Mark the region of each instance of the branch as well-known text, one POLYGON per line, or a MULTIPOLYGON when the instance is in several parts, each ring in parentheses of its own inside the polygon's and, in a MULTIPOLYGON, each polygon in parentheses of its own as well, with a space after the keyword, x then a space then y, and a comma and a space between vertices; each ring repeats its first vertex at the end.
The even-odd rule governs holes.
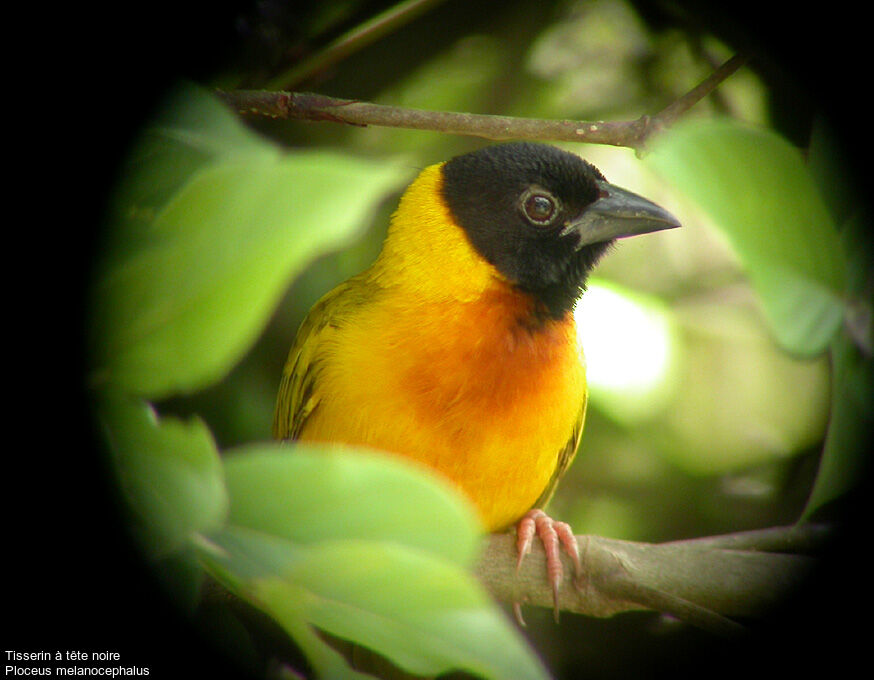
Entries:
POLYGON ((286 71, 272 79, 267 85, 268 89, 279 89, 293 86, 316 73, 320 72, 341 61, 358 50, 395 30, 444 0, 405 0, 390 7, 358 26, 343 34, 333 41, 323 50, 296 64, 286 71))
POLYGON ((255 90, 217 91, 218 96, 242 115, 313 121, 329 121, 360 126, 377 125, 481 137, 493 140, 542 140, 584 142, 642 149, 652 134, 669 126, 746 62, 742 56, 734 56, 719 67, 704 81, 653 117, 645 115, 633 121, 587 121, 536 119, 466 113, 432 111, 391 106, 337 98, 311 93, 261 91, 255 90))
MULTIPOLYGON (((698 627, 720 634, 730 634, 741 630, 741 626, 728 617, 761 617, 791 594, 807 577, 816 561, 812 554, 820 551, 832 530, 821 525, 800 525, 658 544, 625 541, 585 535, 578 536, 585 577, 577 588, 573 582, 573 567, 567 555, 562 555, 566 575, 560 589, 559 606, 561 610, 597 617, 608 617, 621 612, 635 610, 654 610, 669 614, 698 627)), ((552 608, 552 591, 545 577, 545 558, 542 547, 536 540, 517 575, 516 566, 515 538, 510 534, 494 534, 489 537, 486 549, 476 569, 477 576, 495 598, 505 601, 552 608)))

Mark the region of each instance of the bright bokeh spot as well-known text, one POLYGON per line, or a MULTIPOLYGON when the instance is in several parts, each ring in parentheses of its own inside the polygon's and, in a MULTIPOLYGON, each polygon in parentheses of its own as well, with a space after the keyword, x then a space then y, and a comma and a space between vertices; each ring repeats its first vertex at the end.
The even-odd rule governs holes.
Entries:
POLYGON ((587 362, 587 378, 593 402, 621 422, 630 423, 645 419, 662 410, 670 400, 676 371, 676 335, 667 307, 660 301, 624 291, 616 285, 592 281, 574 312, 587 362))

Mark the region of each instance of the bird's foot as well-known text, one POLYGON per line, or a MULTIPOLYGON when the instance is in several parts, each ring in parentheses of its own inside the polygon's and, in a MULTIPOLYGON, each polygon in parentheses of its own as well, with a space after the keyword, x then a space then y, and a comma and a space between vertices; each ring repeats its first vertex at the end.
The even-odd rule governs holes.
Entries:
MULTIPOLYGON (((547 576, 553 592, 554 616, 557 623, 559 616, 559 590, 564 578, 564 571, 560 554, 562 548, 570 557, 573 563, 575 572, 575 582, 579 582, 582 576, 582 567, 579 555, 579 546, 571 528, 567 523, 554 520, 541 510, 533 508, 519 521, 516 528, 517 573, 525 556, 529 553, 534 536, 538 535, 545 550, 547 576)), ((524 626, 520 605, 517 601, 513 606, 514 613, 518 622, 524 626)))

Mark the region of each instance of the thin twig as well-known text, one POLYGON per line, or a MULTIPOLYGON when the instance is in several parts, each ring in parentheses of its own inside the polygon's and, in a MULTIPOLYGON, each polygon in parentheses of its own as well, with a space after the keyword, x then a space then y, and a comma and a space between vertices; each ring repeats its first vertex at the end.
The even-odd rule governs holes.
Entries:
POLYGON ((717 69, 704 81, 655 116, 644 116, 632 121, 588 121, 536 119, 466 113, 432 111, 391 106, 330 97, 320 94, 245 90, 216 92, 219 96, 240 114, 312 121, 328 121, 363 126, 372 125, 423 130, 487 138, 493 140, 537 140, 570 141, 619 146, 642 150, 651 134, 670 125, 739 68, 745 61, 741 56, 734 56, 717 69))
POLYGON ((746 63, 746 58, 740 55, 735 55, 716 68, 712 74, 698 85, 657 114, 654 119, 660 126, 667 127, 675 122, 695 104, 716 89, 724 80, 735 72, 746 63))
POLYGON ((418 16, 443 0, 407 0, 389 8, 340 36, 321 51, 298 63, 274 78, 267 85, 267 89, 279 89, 293 87, 307 78, 326 69, 342 60, 351 54, 418 16))

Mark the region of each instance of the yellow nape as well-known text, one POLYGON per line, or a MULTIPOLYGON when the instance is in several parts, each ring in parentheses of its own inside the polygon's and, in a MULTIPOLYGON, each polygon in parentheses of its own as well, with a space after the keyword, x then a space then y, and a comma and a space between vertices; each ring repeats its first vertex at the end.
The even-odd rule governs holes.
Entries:
POLYGON ((504 279, 495 268, 478 255, 462 230, 455 222, 442 197, 442 162, 426 168, 406 190, 392 218, 387 237, 380 256, 368 272, 368 278, 385 287, 399 284, 414 291, 421 300, 445 300, 472 301, 504 279))

